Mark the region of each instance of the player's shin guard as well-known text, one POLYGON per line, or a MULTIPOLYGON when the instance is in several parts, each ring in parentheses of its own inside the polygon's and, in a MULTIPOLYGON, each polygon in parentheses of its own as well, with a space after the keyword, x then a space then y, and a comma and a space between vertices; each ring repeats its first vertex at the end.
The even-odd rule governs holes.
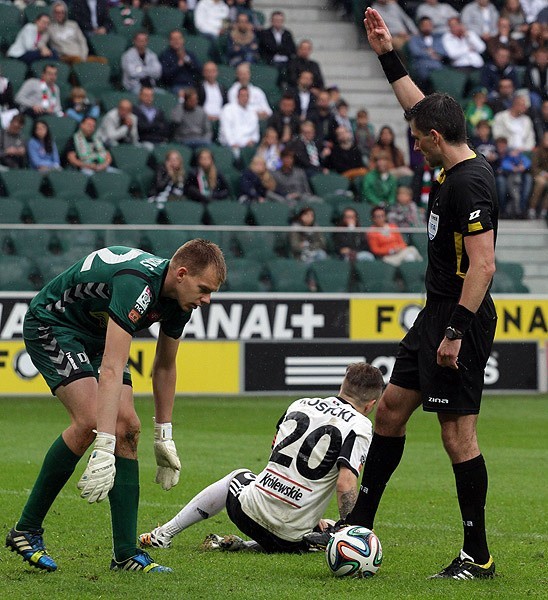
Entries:
POLYGON ((453 465, 455 477, 458 500, 463 521, 464 537, 463 551, 472 558, 475 563, 482 564, 487 563, 490 558, 486 537, 485 524, 485 507, 488 484, 487 470, 483 456, 481 454, 473 459, 453 465))
POLYGON ((116 475, 114 485, 108 494, 109 498, 112 524, 114 555, 117 562, 125 561, 136 554, 137 522, 139 495, 139 478, 138 461, 116 456, 116 475))
POLYGON ((45 457, 41 469, 22 513, 21 517, 16 526, 17 531, 30 531, 39 530, 42 526, 43 521, 53 502, 72 474, 81 457, 72 452, 60 435, 53 443, 45 457))
POLYGON ((382 495, 391 476, 397 467, 403 454, 405 442, 405 436, 399 437, 388 437, 374 433, 365 464, 363 468, 363 474, 357 501, 351 513, 345 519, 346 523, 354 525, 362 525, 372 530, 375 517, 382 495))

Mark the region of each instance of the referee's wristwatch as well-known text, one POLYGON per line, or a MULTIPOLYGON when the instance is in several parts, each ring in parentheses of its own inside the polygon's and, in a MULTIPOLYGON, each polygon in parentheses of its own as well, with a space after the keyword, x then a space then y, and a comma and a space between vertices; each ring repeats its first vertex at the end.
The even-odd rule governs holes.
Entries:
POLYGON ((445 329, 445 337, 450 340, 459 340, 463 338, 464 334, 458 330, 453 327, 449 326, 445 329))

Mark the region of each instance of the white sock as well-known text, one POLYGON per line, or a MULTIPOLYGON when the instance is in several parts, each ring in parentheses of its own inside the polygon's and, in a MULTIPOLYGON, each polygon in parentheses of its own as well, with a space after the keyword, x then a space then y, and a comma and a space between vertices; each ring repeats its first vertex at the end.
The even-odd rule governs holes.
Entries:
POLYGON ((212 484, 200 492, 185 505, 178 514, 162 526, 161 530, 172 537, 190 526, 217 514, 225 508, 230 482, 238 471, 233 471, 222 479, 212 484))

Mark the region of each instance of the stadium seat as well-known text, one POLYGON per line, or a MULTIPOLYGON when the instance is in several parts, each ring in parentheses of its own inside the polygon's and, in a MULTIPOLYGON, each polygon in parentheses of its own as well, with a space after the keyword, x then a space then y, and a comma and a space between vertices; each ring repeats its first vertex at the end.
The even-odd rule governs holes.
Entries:
POLYGON ((158 109, 163 111, 166 118, 169 122, 171 119, 171 114, 178 102, 177 98, 174 94, 170 93, 159 93, 156 91, 154 98, 154 106, 158 109))
POLYGON ((45 283, 49 281, 71 266, 86 254, 84 253, 79 257, 72 254, 67 254, 53 255, 37 257, 35 261, 45 283))
POLYGON ((444 67, 442 69, 431 71, 429 77, 435 92, 444 92, 450 95, 461 104, 463 103, 464 99, 465 90, 468 78, 467 74, 450 67, 444 67))
POLYGON ((151 51, 155 52, 158 56, 168 47, 169 43, 168 39, 166 35, 162 35, 150 34, 149 37, 148 47, 151 51))
POLYGON ((62 229, 54 231, 52 235, 56 243, 52 244, 54 249, 63 254, 70 254, 78 258, 98 248, 101 244, 101 239, 102 233, 95 230, 85 229, 62 229))
POLYGON ((2 3, 0 6, 0 39, 3 46, 7 47, 13 43, 17 35, 23 24, 23 20, 21 11, 16 6, 11 3, 2 3))
POLYGON ((220 200, 218 201, 212 201, 207 205, 206 210, 212 225, 245 225, 248 212, 248 208, 247 206, 234 201, 226 200, 220 200))
POLYGON ((79 85, 97 95, 110 89, 112 89, 110 84, 111 74, 111 70, 110 65, 93 62, 81 62, 73 65, 73 71, 77 79, 79 85))
POLYGON ((79 171, 65 170, 61 171, 52 171, 47 174, 47 179, 52 192, 54 196, 76 201, 80 199, 89 199, 86 193, 86 189, 88 184, 88 177, 79 171))
POLYGON ((152 153, 153 157, 157 164, 163 164, 165 160, 167 153, 172 150, 178 151, 182 157, 185 170, 188 170, 192 160, 193 154, 193 149, 182 144, 172 143, 167 143, 155 145, 152 153))
POLYGON ((36 256, 49 255, 53 245, 53 235, 50 230, 30 229, 18 230, 10 231, 10 236, 13 242, 16 254, 20 256, 26 256, 32 258, 36 256))
POLYGON ((43 173, 32 169, 16 169, 14 170, 4 171, 0 173, 1 179, 7 196, 13 197, 26 198, 39 195, 43 180, 43 173))
POLYGON ((55 198, 44 198, 28 198, 26 201, 26 206, 32 216, 33 222, 39 224, 66 224, 70 204, 65 199, 55 198))
POLYGON ((255 155, 257 151, 257 145, 253 146, 247 146, 243 147, 240 151, 240 161, 243 167, 243 168, 247 168, 255 155))
POLYGON ((251 80, 252 84, 259 87, 264 90, 268 89, 277 88, 278 85, 279 71, 276 67, 262 64, 251 64, 251 80))
POLYGON ((148 203, 146 200, 128 199, 123 199, 118 202, 117 205, 118 210, 122 217, 125 224, 148 224, 152 225, 157 223, 158 214, 158 210, 155 204, 148 203))
POLYGON ((48 13, 48 9, 43 5, 30 4, 25 7, 23 14, 23 18, 25 23, 32 23, 39 15, 44 13, 48 13))
POLYGON ((126 246, 136 248, 141 248, 143 236, 147 233, 137 230, 128 230, 110 229, 105 231, 102 241, 104 246, 113 246, 117 245, 122 246, 126 246))
POLYGON ((234 233, 233 238, 234 245, 237 253, 245 258, 252 258, 264 262, 271 260, 277 257, 277 249, 281 244, 278 237, 274 232, 265 232, 253 231, 251 228, 244 231, 238 231, 234 233))
POLYGON ((424 260, 426 260, 428 255, 428 238, 426 233, 411 233, 409 240, 409 245, 415 246, 424 260))
POLYGON ((94 55, 107 58, 111 71, 112 78, 119 78, 121 75, 121 57, 128 45, 128 41, 125 36, 111 32, 107 35, 92 35, 90 38, 91 45, 94 55))
MULTIPOLYGON (((333 227, 333 222, 334 212, 332 207, 330 204, 324 203, 315 202, 310 204, 311 208, 313 208, 315 215, 315 225, 323 227, 333 227)), ((299 208, 295 211, 298 212, 299 208)))
POLYGON ((234 170, 234 156, 231 149, 225 146, 216 145, 214 144, 208 148, 211 152, 218 170, 222 172, 226 179, 225 171, 229 171, 234 170))
POLYGON ((5 224, 19 224, 21 223, 23 211, 25 206, 23 201, 16 198, 0 198, 0 223, 5 224))
POLYGON ((151 184, 154 177, 153 171, 148 167, 148 163, 150 156, 150 149, 143 147, 135 146, 127 144, 121 144, 110 149, 115 166, 131 176, 131 186, 139 190, 143 196, 147 196, 151 184))
POLYGON ((344 261, 334 258, 327 258, 327 259, 315 262, 310 265, 312 276, 316 283, 319 292, 334 293, 345 293, 350 291, 351 266, 349 262, 344 261))
POLYGON ((285 258, 276 258, 268 261, 266 265, 271 280, 273 292, 309 292, 308 280, 310 269, 310 265, 298 260, 285 258))
POLYGON ((529 289, 523 282, 524 270, 522 265, 518 263, 508 262, 496 262, 496 272, 494 276, 492 285, 491 292, 496 293, 529 293, 529 289))
POLYGON ((261 291, 260 278, 263 268, 262 263, 254 259, 238 258, 227 259, 227 279, 223 289, 232 292, 257 292, 261 291))
POLYGON ((138 103, 138 99, 136 95, 128 91, 124 91, 108 89, 100 94, 99 98, 102 109, 105 112, 117 107, 120 101, 121 100, 126 99, 130 101, 134 106, 138 103))
POLYGON ((46 65, 54 64, 57 69, 57 84, 59 85, 62 83, 68 83, 71 72, 71 68, 66 64, 62 62, 58 61, 53 61, 53 62, 49 59, 42 59, 33 62, 30 67, 30 76, 40 78, 42 74, 43 70, 46 65))
POLYGON ((75 120, 69 117, 62 117, 51 115, 47 115, 40 118, 48 124, 52 136, 57 146, 59 154, 63 157, 64 150, 68 141, 74 134, 77 128, 77 124, 75 120))
POLYGON ((144 237, 146 237, 150 243, 152 252, 157 255, 166 258, 170 258, 179 247, 187 241, 195 236, 190 231, 161 230, 155 229, 157 230, 148 230, 144 232, 144 237))
POLYGON ((121 8, 127 9, 127 5, 121 5, 118 7, 111 6, 109 15, 114 25, 114 28, 117 34, 125 37, 128 42, 132 40, 135 33, 143 30, 144 11, 138 8, 131 7, 130 15, 122 14, 121 8))
POLYGON ((235 81, 235 68, 228 65, 218 64, 218 82, 226 88, 230 88, 235 81))
POLYGON ((286 226, 289 224, 291 211, 288 206, 282 203, 274 202, 265 202, 261 203, 255 203, 250 205, 250 209, 255 225, 262 226, 286 226))
POLYGON ((200 35, 185 35, 185 48, 196 56, 199 62, 202 64, 212 59, 211 52, 211 44, 210 40, 200 35))
POLYGON ((310 182, 313 192, 317 195, 323 198, 329 194, 334 194, 338 192, 342 193, 346 192, 349 188, 350 183, 349 179, 341 175, 334 173, 330 173, 328 174, 318 174, 311 177, 310 182))
MULTIPOLYGON (((25 63, 16 59, 6 58, 0 58, 0 73, 10 81, 15 95, 23 83, 26 77, 27 67, 25 63)), ((0 7, 5 7, 5 4, 0 4, 0 7)), ((1 36, 1 24, 0 26, 0 38, 1 36)))
POLYGON ((179 29, 183 27, 183 21, 184 15, 180 10, 166 6, 150 6, 146 13, 146 17, 151 28, 154 34, 167 36, 173 29, 179 29))
POLYGON ((81 198, 73 202, 72 206, 77 216, 78 222, 85 225, 92 224, 112 224, 113 222, 116 211, 116 205, 112 202, 100 200, 93 200, 89 198, 81 198))
POLYGON ((31 277, 37 273, 38 269, 30 258, 22 256, 12 256, 0 255, 0 289, 4 291, 31 291, 36 289, 36 285, 31 281, 31 277))
POLYGON ((102 199, 114 200, 126 197, 128 195, 131 178, 128 174, 122 172, 118 173, 104 172, 99 172, 94 174, 89 178, 90 184, 95 191, 97 198, 102 199))
POLYGON ((184 224, 185 225, 201 225, 203 221, 204 208, 201 203, 185 200, 179 201, 171 201, 167 202, 164 208, 169 224, 174 225, 184 224))
POLYGON ((399 271, 403 280, 405 291, 409 293, 425 293, 425 279, 426 261, 422 262, 405 262, 400 265, 399 271))
POLYGON ((366 293, 394 293, 399 291, 395 282, 396 272, 396 268, 381 261, 355 261, 354 268, 358 278, 358 285, 359 291, 366 293))

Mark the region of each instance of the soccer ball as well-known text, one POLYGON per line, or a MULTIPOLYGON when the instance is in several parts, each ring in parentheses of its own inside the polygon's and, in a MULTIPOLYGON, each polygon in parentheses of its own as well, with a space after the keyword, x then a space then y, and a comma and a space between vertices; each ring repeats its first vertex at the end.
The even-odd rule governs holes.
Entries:
POLYGON ((368 577, 373 576, 379 568, 382 562, 382 548, 379 539, 371 530, 361 526, 349 526, 338 531, 330 540, 326 548, 326 560, 330 569, 335 576, 368 577))

